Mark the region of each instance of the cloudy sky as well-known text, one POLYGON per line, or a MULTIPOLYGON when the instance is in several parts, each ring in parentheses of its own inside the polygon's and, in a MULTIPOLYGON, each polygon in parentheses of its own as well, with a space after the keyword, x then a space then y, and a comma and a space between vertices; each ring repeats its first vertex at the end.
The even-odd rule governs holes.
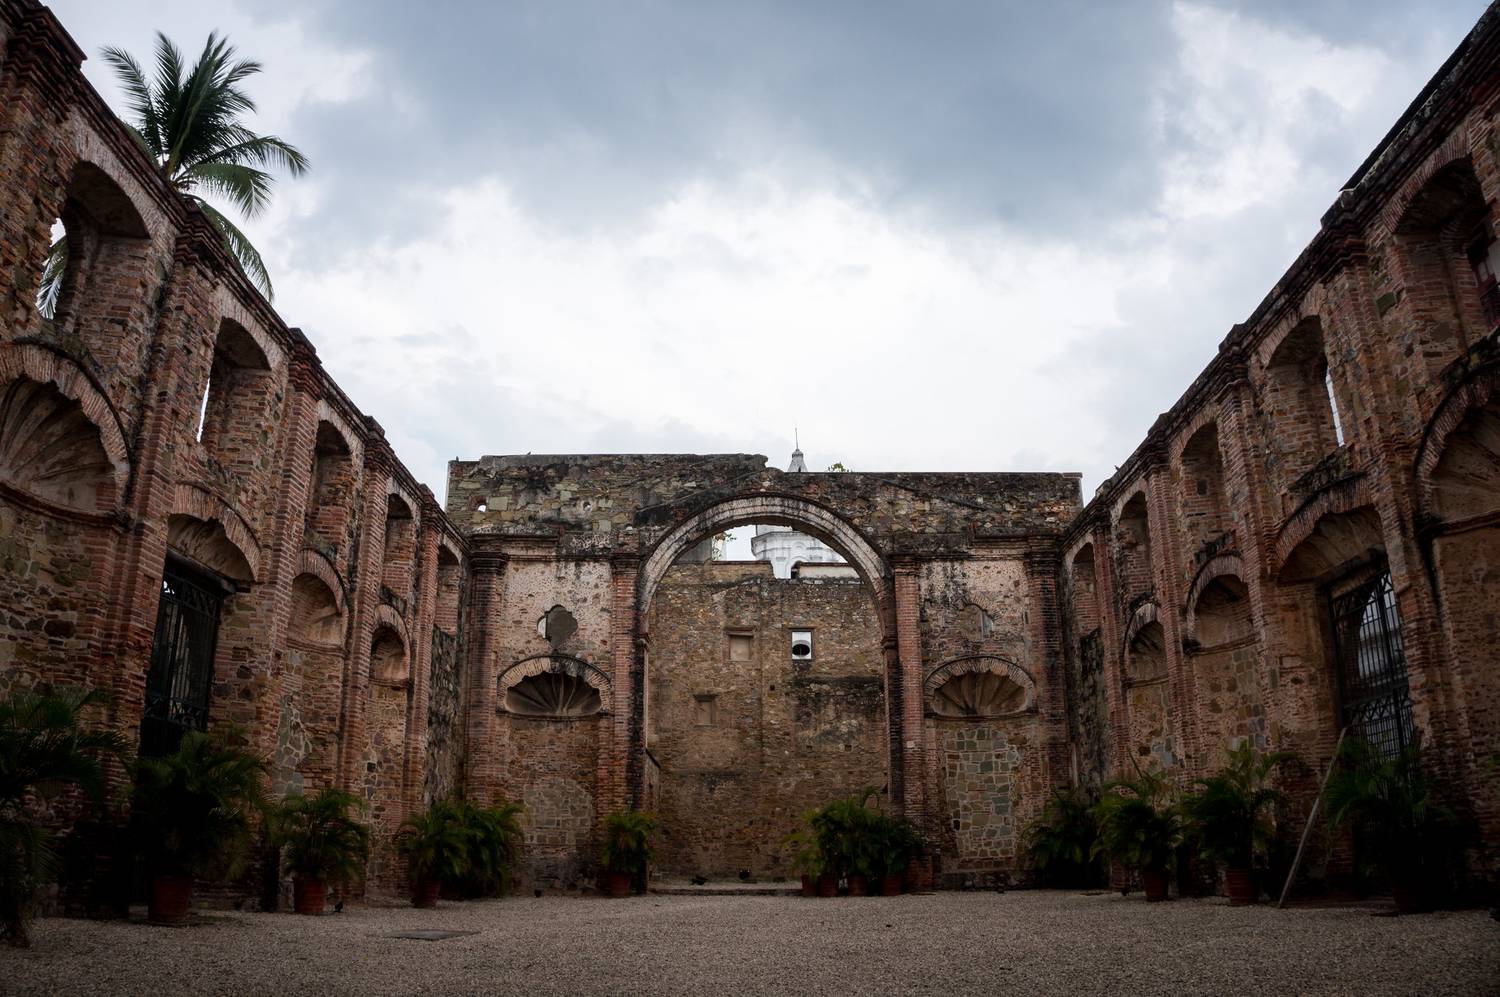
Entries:
POLYGON ((838 460, 857 470, 1079 470, 1087 495, 1131 450, 1304 246, 1337 191, 1484 9, 1481 0, 1268 0, 1256 2, 853 2, 413 3, 408 0, 54 0, 53 8, 91 57, 84 71, 120 107, 100 46, 123 45, 148 62, 158 27, 194 55, 214 28, 267 67, 251 86, 262 107, 256 127, 285 136, 312 158, 312 174, 281 185, 275 210, 246 226, 272 266, 278 311, 310 335, 331 373, 386 430, 402 459, 442 497, 446 460, 497 452, 757 451, 784 465, 796 425, 812 467, 838 460))

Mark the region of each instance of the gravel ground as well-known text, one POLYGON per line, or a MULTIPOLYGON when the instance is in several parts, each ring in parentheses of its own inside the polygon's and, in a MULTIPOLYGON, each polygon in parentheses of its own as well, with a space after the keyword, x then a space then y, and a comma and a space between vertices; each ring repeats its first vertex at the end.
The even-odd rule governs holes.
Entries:
POLYGON ((1136 895, 1010 892, 829 900, 744 896, 652 896, 613 901, 559 897, 442 904, 435 910, 363 908, 318 918, 281 914, 213 913, 207 923, 171 930, 138 923, 46 919, 36 924, 33 949, 0 955, 0 992, 124 994, 374 994, 504 992, 534 994, 871 994, 1118 993, 1500 994, 1500 926, 1481 911, 1375 918, 1365 909, 1232 908, 1220 899, 1148 905, 1136 895), (476 934, 433 942, 390 938, 394 931, 449 929, 476 934))

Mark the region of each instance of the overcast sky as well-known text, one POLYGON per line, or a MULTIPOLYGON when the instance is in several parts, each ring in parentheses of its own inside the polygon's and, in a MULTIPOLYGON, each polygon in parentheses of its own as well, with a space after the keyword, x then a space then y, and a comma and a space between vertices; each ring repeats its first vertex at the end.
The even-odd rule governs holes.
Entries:
POLYGON ((1484 9, 1481 0, 1271 0, 1264 2, 711 3, 413 3, 408 0, 54 0, 54 10, 90 56, 84 71, 114 105, 121 105, 98 48, 120 44, 150 65, 152 32, 160 27, 193 56, 214 28, 267 67, 250 85, 262 108, 255 127, 288 138, 313 160, 309 177, 281 183, 273 212, 245 226, 268 259, 284 320, 307 331, 332 375, 385 428, 401 459, 442 498, 446 460, 490 453, 651 451, 760 452, 784 467, 797 425, 812 468, 839 461, 856 470, 1081 470, 1086 495, 1124 459, 1307 243, 1337 191, 1484 9))

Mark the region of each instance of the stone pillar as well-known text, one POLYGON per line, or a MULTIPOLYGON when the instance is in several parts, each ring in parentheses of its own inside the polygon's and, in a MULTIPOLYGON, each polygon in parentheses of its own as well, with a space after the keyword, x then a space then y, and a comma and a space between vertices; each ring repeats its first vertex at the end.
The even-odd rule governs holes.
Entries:
POLYGON ((472 579, 469 593, 466 716, 466 745, 464 765, 466 799, 481 805, 490 803, 498 785, 498 767, 494 734, 496 719, 496 680, 497 629, 500 624, 506 557, 502 551, 486 547, 476 547, 471 556, 472 579))
POLYGON ((900 716, 900 736, 905 815, 920 826, 925 826, 930 788, 927 784, 926 769, 927 748, 924 727, 922 645, 920 627, 920 599, 918 570, 915 561, 903 560, 893 564, 897 645, 901 679, 900 716))
POLYGON ((361 495, 357 558, 351 572, 351 645, 347 660, 343 699, 343 726, 339 744, 339 786, 354 792, 360 784, 359 764, 366 746, 366 715, 370 694, 370 673, 374 620, 381 598, 381 584, 389 485, 394 468, 394 457, 377 423, 367 419, 370 431, 364 450, 364 470, 361 495))
POLYGON ((269 642, 280 658, 289 629, 292 600, 292 581, 296 577, 301 559, 318 421, 317 409, 320 393, 317 357, 310 344, 304 339, 299 342, 290 359, 289 391, 283 423, 282 458, 277 487, 276 517, 270 539, 270 555, 266 581, 274 590, 273 630, 269 642))
POLYGON ((416 570, 418 590, 415 611, 410 629, 412 674, 411 712, 408 720, 403 765, 402 813, 407 816, 419 809, 422 800, 427 752, 428 708, 430 694, 432 643, 437 597, 437 576, 439 541, 442 528, 442 513, 430 490, 424 486, 416 570))
POLYGON ((610 744, 610 762, 598 785, 597 817, 636 805, 644 788, 644 731, 643 727, 645 643, 639 632, 637 593, 639 559, 632 553, 611 558, 611 608, 610 631, 613 711, 603 736, 610 744))

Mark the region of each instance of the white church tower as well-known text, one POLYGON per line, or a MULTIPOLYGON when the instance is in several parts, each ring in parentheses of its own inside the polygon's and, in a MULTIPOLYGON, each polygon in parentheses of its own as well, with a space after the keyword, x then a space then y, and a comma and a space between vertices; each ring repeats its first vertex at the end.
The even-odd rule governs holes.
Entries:
MULTIPOLYGON (((757 525, 750 545, 755 560, 770 561, 775 577, 789 580, 801 566, 810 564, 845 565, 845 559, 818 539, 785 526, 757 525)), ((807 473, 804 456, 798 443, 787 469, 787 473, 807 473)), ((843 571, 818 570, 818 575, 835 574, 843 575, 843 571)), ((853 574, 853 569, 845 569, 849 574, 853 574)))

